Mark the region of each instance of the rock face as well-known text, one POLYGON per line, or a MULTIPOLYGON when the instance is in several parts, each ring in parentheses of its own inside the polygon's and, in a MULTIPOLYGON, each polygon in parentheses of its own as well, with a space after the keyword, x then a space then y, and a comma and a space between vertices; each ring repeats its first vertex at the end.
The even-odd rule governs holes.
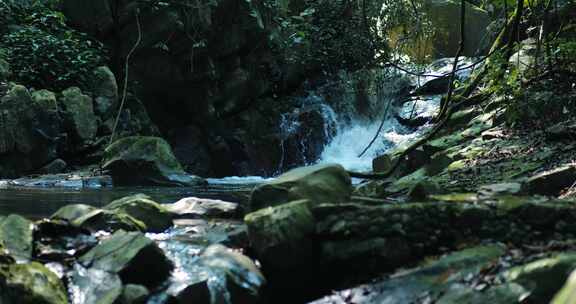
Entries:
POLYGON ((160 248, 151 240, 147 238, 142 234, 137 232, 132 232, 118 231, 88 252, 79 259, 80 264, 86 267, 118 274, 124 284, 139 284, 151 289, 156 287, 168 278, 173 268, 172 264, 165 256, 160 248))
POLYGON ((153 185, 176 186, 183 186, 202 185, 205 181, 198 177, 187 175, 173 154, 169 144, 163 139, 156 137, 127 137, 118 140, 107 148, 103 160, 103 169, 109 170, 116 185, 153 185))
POLYGON ((335 204, 345 202, 349 199, 352 191, 351 180, 349 175, 342 166, 333 164, 327 164, 298 168, 290 171, 269 182, 262 184, 254 189, 251 196, 249 209, 253 211, 270 206, 275 206, 296 200, 307 199, 312 204, 332 203, 335 204))
POLYGON ((56 140, 59 133, 59 120, 57 114, 58 109, 54 95, 44 91, 37 91, 32 96, 24 86, 14 85, 8 90, 7 94, 0 99, 0 177, 17 177, 39 167, 56 158, 56 140))
POLYGON ((74 87, 63 91, 62 93, 62 97, 59 101, 64 112, 66 128, 76 143, 81 144, 93 139, 97 132, 97 119, 94 112, 92 100, 89 96, 83 94, 79 88, 74 87))
POLYGON ((34 262, 27 264, 0 265, 0 302, 4 304, 30 303, 47 304, 65 304, 69 303, 67 297, 66 291, 62 283, 55 274, 41 264, 34 262))

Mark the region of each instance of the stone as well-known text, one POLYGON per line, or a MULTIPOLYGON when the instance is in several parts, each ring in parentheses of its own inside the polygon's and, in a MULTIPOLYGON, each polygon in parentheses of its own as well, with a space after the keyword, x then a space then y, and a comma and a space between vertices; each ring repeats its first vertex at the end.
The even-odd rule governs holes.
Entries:
POLYGON ((145 286, 132 284, 128 284, 123 287, 122 293, 120 297, 120 304, 143 304, 147 303, 147 299, 151 293, 145 286))
POLYGON ((92 100, 89 96, 83 94, 80 89, 76 87, 72 87, 63 91, 62 96, 59 100, 63 110, 66 124, 66 128, 73 138, 74 141, 79 144, 83 144, 93 139, 97 132, 97 118, 94 112, 92 100))
POLYGON ((97 240, 95 236, 90 234, 88 230, 73 226, 68 221, 53 219, 44 219, 35 223, 34 238, 34 253, 36 258, 42 261, 52 261, 60 263, 70 263, 76 258, 90 249, 97 244, 97 240))
POLYGON ((500 183, 496 184, 485 185, 478 188, 478 196, 480 199, 491 198, 503 195, 518 195, 522 193, 522 185, 519 183, 500 183))
POLYGON ((576 302, 576 271, 573 271, 566 282, 562 288, 554 297, 551 304, 571 304, 576 302))
POLYGON ((202 131, 199 127, 193 126, 186 126, 188 127, 179 128, 175 130, 169 135, 168 140, 172 145, 174 154, 187 172, 193 172, 198 175, 203 176, 209 175, 211 172, 211 160, 212 156, 210 152, 202 131))
POLYGON ((155 202, 145 195, 137 194, 116 200, 104 207, 104 209, 127 214, 146 225, 146 231, 158 233, 166 230, 173 226, 172 215, 166 208, 155 202))
POLYGON ((150 137, 136 136, 134 137, 127 137, 117 140, 113 144, 106 148, 103 160, 103 169, 109 170, 115 184, 120 185, 148 185, 171 186, 198 186, 207 183, 204 179, 186 174, 173 154, 170 146, 164 139, 156 137, 150 137))
POLYGON ((573 186, 576 181, 576 166, 570 165, 566 165, 564 166, 547 171, 539 173, 527 179, 523 185, 523 190, 531 194, 552 195, 559 195, 561 191, 569 187, 573 186))
POLYGON ((25 264, 0 265, 0 303, 7 304, 33 303, 36 304, 68 304, 67 294, 63 284, 55 274, 41 264, 36 262, 25 264))
POLYGON ((294 169, 283 174, 271 181, 258 186, 254 189, 251 195, 249 207, 249 211, 255 211, 270 206, 276 206, 293 201, 305 199, 311 204, 318 205, 316 204, 331 203, 336 204, 348 201, 352 192, 351 177, 342 166, 334 164, 325 164, 294 169))
POLYGON ((32 222, 18 215, 10 215, 0 221, 0 242, 4 247, 6 251, 18 261, 28 261, 32 259, 33 241, 33 228, 34 226, 32 222))
POLYGON ((526 300, 535 303, 548 303, 561 288, 564 283, 576 267, 576 255, 567 253, 558 255, 548 258, 541 259, 530 263, 512 268, 503 274, 505 278, 522 286, 529 291, 529 295, 526 300))
POLYGON ((39 174, 57 174, 65 172, 65 171, 68 166, 66 162, 64 160, 60 159, 56 159, 38 170, 39 174))
POLYGON ((51 216, 52 219, 57 219, 66 220, 72 222, 77 219, 97 209, 97 208, 89 205, 81 204, 70 204, 72 205, 67 205, 59 209, 54 213, 51 216))
POLYGON ((0 59, 0 82, 5 81, 10 77, 12 73, 11 72, 10 66, 8 62, 2 59, 0 59))
POLYGON ((154 289, 168 279, 174 266, 170 260, 166 257, 161 249, 150 239, 138 232, 133 232, 117 231, 109 238, 102 242, 78 259, 79 263, 85 267, 118 274, 124 284, 136 284, 145 286, 150 289, 154 289))
POLYGON ((176 218, 183 219, 208 218, 236 218, 241 214, 239 204, 228 202, 220 200, 206 199, 194 197, 188 197, 171 204, 167 204, 163 205, 164 208, 173 214, 176 218))
POLYGON ((122 282, 118 274, 94 268, 86 268, 79 264, 75 264, 72 270, 68 275, 70 287, 69 287, 72 304, 117 304, 121 297, 123 290, 122 282))
POLYGON ((72 221, 72 225, 86 229, 87 229, 93 232, 104 231, 112 232, 121 229, 129 231, 146 231, 146 225, 142 222, 122 212, 111 211, 109 210, 96 209, 72 221))
POLYGON ((94 97, 94 112, 104 120, 114 116, 113 111, 117 109, 119 96, 117 82, 115 76, 109 68, 105 66, 102 66, 97 68, 93 71, 92 84, 91 90, 94 97))
POLYGON ((285 270, 304 265, 312 261, 308 260, 314 255, 313 248, 313 239, 311 238, 314 233, 315 227, 315 220, 309 208, 309 202, 306 200, 299 200, 278 206, 265 208, 249 214, 245 218, 245 222, 248 228, 248 233, 251 246, 254 250, 264 268, 281 269, 285 270))
POLYGON ((210 246, 203 250, 200 256, 200 263, 209 268, 220 273, 225 279, 232 303, 256 303, 260 297, 266 282, 266 280, 260 270, 251 259, 244 255, 221 245, 216 244, 210 246))
POLYGON ((0 176, 4 177, 15 178, 39 168, 55 158, 58 138, 60 131, 60 122, 55 105, 49 103, 51 95, 45 91, 32 94, 24 87, 19 85, 12 85, 0 100, 0 176), (42 99, 37 96, 46 93, 42 99))

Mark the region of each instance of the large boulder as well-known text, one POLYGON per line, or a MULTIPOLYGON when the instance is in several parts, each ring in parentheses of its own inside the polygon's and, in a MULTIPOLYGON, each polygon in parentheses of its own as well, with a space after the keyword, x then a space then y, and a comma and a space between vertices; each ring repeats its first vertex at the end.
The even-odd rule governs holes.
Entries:
POLYGON ((104 231, 112 232, 120 229, 130 231, 146 231, 146 225, 142 222, 123 212, 112 211, 108 210, 96 209, 77 218, 71 222, 74 226, 83 228, 93 232, 104 231))
POLYGON ((348 201, 352 192, 351 179, 348 173, 342 166, 334 164, 325 164, 299 168, 290 171, 269 182, 267 182, 255 188, 251 194, 249 210, 253 211, 270 206, 275 206, 297 200, 306 199, 311 204, 322 204, 327 203, 336 204, 348 201))
POLYGON ((149 196, 138 194, 119 199, 112 202, 103 209, 124 213, 129 215, 145 224, 147 232, 162 232, 173 226, 172 218, 172 214, 165 208, 151 199, 149 196))
POLYGON ((203 179, 198 177, 189 175, 184 171, 172 152, 170 145, 163 138, 153 137, 134 136, 136 137, 127 137, 117 140, 105 150, 103 161, 103 169, 109 170, 116 185, 152 185, 175 186, 188 186, 201 185, 205 183, 203 179))
POLYGON ((97 132, 97 118, 94 112, 92 100, 90 97, 82 93, 80 89, 76 87, 72 87, 63 91, 62 96, 59 100, 60 103, 64 112, 67 132, 68 131, 76 144, 83 144, 93 139, 97 132))
POLYGON ((60 132, 59 128, 60 120, 57 114, 58 108, 53 94, 47 91, 38 91, 32 94, 24 87, 19 85, 12 85, 4 97, 0 98, 0 177, 18 177, 42 166, 56 158, 57 138, 60 132))
POLYGON ((146 237, 141 233, 135 232, 118 231, 88 252, 79 259, 79 263, 86 268, 91 268, 118 274, 124 284, 137 284, 145 286, 150 289, 156 288, 168 278, 173 268, 172 262, 166 257, 161 249, 150 239, 146 237))
POLYGON ((113 116, 113 110, 115 110, 118 103, 118 87, 115 76, 109 68, 105 66, 96 68, 93 72, 92 87, 91 89, 94 100, 94 107, 95 113, 101 117, 104 120, 113 116))
POLYGON ((42 265, 36 262, 25 264, 0 265, 0 303, 7 304, 28 304, 65 304, 69 303, 67 297, 66 289, 58 277, 51 271, 42 265))
POLYGON ((265 268, 275 270, 286 270, 308 264, 314 255, 313 246, 313 235, 315 231, 315 220, 309 208, 309 202, 306 200, 299 200, 290 203, 275 207, 265 208, 249 214, 245 217, 245 221, 248 228, 250 242, 252 247, 265 268))
POLYGON ((26 219, 18 215, 11 215, 3 219, 0 219, 0 245, 3 245, 9 254, 19 261, 28 261, 32 258, 33 242, 33 223, 26 219))

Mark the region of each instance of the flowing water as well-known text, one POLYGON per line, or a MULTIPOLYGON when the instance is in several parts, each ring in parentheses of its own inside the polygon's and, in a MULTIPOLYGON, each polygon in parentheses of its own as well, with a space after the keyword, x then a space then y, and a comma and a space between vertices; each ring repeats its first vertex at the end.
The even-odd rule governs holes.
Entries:
MULTIPOLYGON (((413 116, 433 116, 438 109, 439 97, 415 99, 396 108, 389 114, 380 128, 382 118, 371 119, 362 119, 348 113, 336 113, 328 101, 312 92, 302 102, 303 106, 313 108, 322 116, 324 125, 323 151, 319 155, 318 159, 306 159, 308 145, 314 143, 300 142, 300 151, 305 164, 324 163, 339 163, 349 170, 360 171, 370 171, 372 164, 372 159, 394 146, 413 138, 426 129, 427 125, 417 128, 410 128, 403 125, 391 114, 395 113, 413 116), (358 156, 370 143, 378 132, 378 137, 363 156, 358 156)), ((208 179, 209 185, 204 187, 185 188, 127 187, 94 188, 68 187, 47 188, 3 187, 0 181, 0 215, 15 213, 35 219, 48 216, 64 205, 79 203, 97 206, 104 206, 114 199, 138 193, 144 193, 161 203, 172 203, 184 197, 196 197, 217 199, 244 204, 254 186, 267 180, 261 177, 229 177, 222 179, 208 179)), ((195 223, 181 224, 164 233, 147 235, 152 239, 156 240, 165 253, 177 265, 171 280, 170 288, 180 288, 194 281, 209 277, 209 286, 213 295, 213 303, 229 303, 224 275, 202 266, 197 263, 199 252, 208 244, 226 241, 231 231, 242 228, 242 222, 223 221, 215 224, 195 223)), ((282 116, 279 126, 286 139, 303 126, 288 113, 282 116)), ((447 69, 447 62, 439 66, 434 73, 444 73, 447 69)), ((151 303, 162 303, 165 295, 156 295, 151 303)), ((283 154, 277 175, 283 172, 284 158, 283 154)), ((461 75, 466 76, 464 70, 461 75)))

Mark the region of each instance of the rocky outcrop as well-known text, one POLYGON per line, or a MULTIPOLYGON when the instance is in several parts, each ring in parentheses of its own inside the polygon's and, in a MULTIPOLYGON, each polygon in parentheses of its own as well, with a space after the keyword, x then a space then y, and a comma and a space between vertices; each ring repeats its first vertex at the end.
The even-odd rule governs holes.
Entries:
POLYGON ((116 185, 148 185, 181 186, 195 186, 205 184, 204 180, 198 177, 186 174, 173 154, 170 145, 164 140, 157 137, 127 137, 118 140, 106 148, 103 160, 103 168, 109 171, 116 185))
POLYGON ((276 206, 296 200, 304 199, 308 200, 310 204, 317 205, 325 203, 333 203, 335 204, 345 202, 349 199, 352 191, 351 180, 350 176, 342 166, 333 164, 318 165, 294 169, 269 182, 260 185, 254 189, 251 195, 249 208, 252 212, 270 206, 276 206))

